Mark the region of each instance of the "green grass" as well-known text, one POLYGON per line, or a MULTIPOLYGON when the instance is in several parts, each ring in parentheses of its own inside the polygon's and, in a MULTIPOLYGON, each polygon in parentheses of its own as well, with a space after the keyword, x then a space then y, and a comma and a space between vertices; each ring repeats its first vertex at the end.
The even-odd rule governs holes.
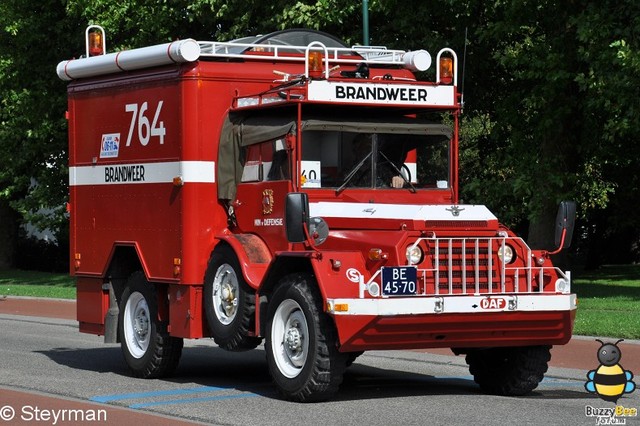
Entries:
POLYGON ((632 339, 640 339, 640 265, 612 265, 603 267, 596 271, 591 271, 573 274, 572 290, 578 295, 578 306, 574 334, 632 339))
POLYGON ((58 274, 34 271, 12 270, 0 270, 0 295, 24 296, 54 298, 71 299, 75 299, 76 293, 75 280, 67 274, 58 274))
MULTIPOLYGON (((640 339, 640 265, 611 265, 595 271, 573 273, 572 289, 578 296, 578 306, 574 334, 631 339, 640 339)), ((39 272, 15 270, 0 271, 0 295, 7 295, 75 299, 76 294, 74 279, 65 274, 55 274, 39 272)))

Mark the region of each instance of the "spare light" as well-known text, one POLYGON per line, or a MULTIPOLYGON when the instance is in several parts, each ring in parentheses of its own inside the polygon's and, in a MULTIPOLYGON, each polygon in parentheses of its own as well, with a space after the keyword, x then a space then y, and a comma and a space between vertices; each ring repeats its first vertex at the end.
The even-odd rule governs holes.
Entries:
POLYGON ((570 283, 566 280, 562 278, 560 278, 556 280, 555 285, 555 289, 557 293, 569 293, 570 291, 570 283))
POLYGON ((423 259, 424 254, 420 246, 414 245, 410 246, 406 249, 406 258, 409 265, 416 265, 420 263, 423 259))
POLYGON ((388 258, 388 253, 383 252, 383 250, 379 248, 371 248, 368 253, 368 257, 370 260, 375 261, 383 260, 388 258))
POLYGON ((510 245, 506 244, 504 244, 499 247, 498 252, 497 254, 499 259, 505 264, 509 264, 513 262, 515 258, 513 249, 510 245))
POLYGON ((373 282, 367 285, 367 290, 371 296, 376 297, 380 295, 380 287, 378 283, 377 282, 373 282))
POLYGON ((322 53, 318 51, 310 51, 308 56, 309 62, 309 72, 318 75, 322 73, 322 53))
POLYGON ((89 57, 104 55, 106 54, 106 34, 104 28, 98 25, 91 25, 86 28, 85 33, 85 38, 86 56, 89 57))
POLYGON ((178 277, 180 275, 181 271, 181 258, 174 258, 173 261, 173 273, 174 277, 178 277))
POLYGON ((453 80, 453 58, 441 56, 439 61, 440 73, 440 83, 445 84, 451 84, 453 80))
POLYGON ((97 31, 94 31, 89 34, 89 56, 96 56, 104 54, 103 44, 102 42, 103 38, 101 33, 97 31))
POLYGON ((347 312, 349 309, 349 305, 346 303, 335 303, 333 306, 333 311, 336 312, 347 312))

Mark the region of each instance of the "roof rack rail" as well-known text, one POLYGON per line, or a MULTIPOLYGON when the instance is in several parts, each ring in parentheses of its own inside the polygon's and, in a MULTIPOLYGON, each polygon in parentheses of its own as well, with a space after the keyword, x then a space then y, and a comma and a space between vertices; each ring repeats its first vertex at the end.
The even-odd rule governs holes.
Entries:
MULTIPOLYGON (((272 44, 225 42, 198 41, 201 58, 233 58, 271 61, 275 60, 297 62, 304 62, 306 49, 325 52, 322 47, 316 47, 272 44)), ((351 47, 327 47, 326 50, 329 63, 356 64, 360 63, 404 66, 416 70, 423 71, 425 63, 431 64, 431 56, 424 50, 411 51, 397 50, 391 50, 384 47, 355 46, 351 47), (415 59, 419 59, 420 65, 415 66, 415 59)))

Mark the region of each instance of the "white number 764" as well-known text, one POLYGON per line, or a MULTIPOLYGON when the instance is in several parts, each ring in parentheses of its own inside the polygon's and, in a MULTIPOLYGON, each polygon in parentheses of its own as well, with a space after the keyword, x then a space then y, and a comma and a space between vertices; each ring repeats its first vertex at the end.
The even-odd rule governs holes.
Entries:
POLYGON ((125 105, 125 111, 132 113, 130 126, 126 143, 126 146, 130 146, 137 120, 137 134, 140 142, 144 147, 149 143, 150 137, 159 137, 160 144, 164 144, 164 139, 166 132, 163 121, 158 121, 162 107, 164 101, 160 100, 158 103, 151 125, 149 120, 145 114, 148 108, 148 104, 146 101, 141 104, 140 107, 135 103, 125 105))

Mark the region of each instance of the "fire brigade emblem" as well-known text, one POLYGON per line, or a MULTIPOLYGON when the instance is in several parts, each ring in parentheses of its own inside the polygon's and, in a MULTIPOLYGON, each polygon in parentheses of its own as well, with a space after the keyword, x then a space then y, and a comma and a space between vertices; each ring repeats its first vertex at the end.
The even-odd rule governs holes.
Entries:
POLYGON ((461 211, 466 210, 463 208, 458 207, 460 206, 454 205, 450 208, 444 209, 447 211, 451 212, 454 217, 458 217, 459 216, 461 211))
POLYGON ((273 210, 273 205, 274 201, 273 194, 273 190, 271 189, 264 189, 262 195, 262 210, 264 215, 272 214, 273 210))

